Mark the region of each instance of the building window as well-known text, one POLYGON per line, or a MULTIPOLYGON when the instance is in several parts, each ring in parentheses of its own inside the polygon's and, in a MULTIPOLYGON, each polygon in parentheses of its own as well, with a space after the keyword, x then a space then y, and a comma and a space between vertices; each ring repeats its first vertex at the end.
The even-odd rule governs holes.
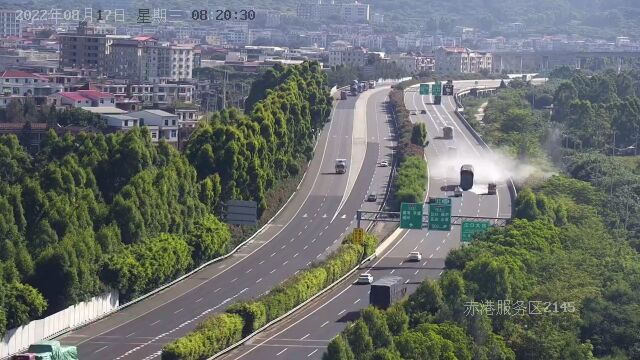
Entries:
POLYGON ((164 124, 166 126, 170 125, 169 124, 169 120, 167 119, 165 119, 164 124))
POLYGON ((177 130, 171 130, 171 138, 176 138, 177 136, 177 130))
POLYGON ((152 139, 156 139, 157 138, 157 134, 156 132, 152 132, 151 135, 152 139))
POLYGON ((176 120, 174 120, 176 119, 172 120, 172 125, 175 126, 176 124, 176 120))
POLYGON ((124 126, 127 127, 129 126, 129 121, 128 120, 124 120, 124 126))

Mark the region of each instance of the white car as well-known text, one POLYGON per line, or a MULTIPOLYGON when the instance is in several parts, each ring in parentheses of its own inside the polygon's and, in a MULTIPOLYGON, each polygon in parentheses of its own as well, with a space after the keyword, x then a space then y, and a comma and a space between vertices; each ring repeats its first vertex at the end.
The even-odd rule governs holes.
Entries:
POLYGON ((371 284, 373 281, 373 276, 370 274, 365 274, 367 273, 359 275, 359 276, 356 282, 358 284, 371 284))
POLYGON ((411 252, 408 257, 409 262, 410 261, 414 261, 417 262, 421 261, 422 257, 421 253, 419 252, 411 252))
POLYGON ((462 190, 460 186, 456 186, 456 188, 454 190, 454 196, 457 197, 461 197, 463 192, 462 191, 462 190))
POLYGON ((381 167, 388 167, 389 165, 388 161, 384 160, 386 161, 381 161, 379 165, 381 167))

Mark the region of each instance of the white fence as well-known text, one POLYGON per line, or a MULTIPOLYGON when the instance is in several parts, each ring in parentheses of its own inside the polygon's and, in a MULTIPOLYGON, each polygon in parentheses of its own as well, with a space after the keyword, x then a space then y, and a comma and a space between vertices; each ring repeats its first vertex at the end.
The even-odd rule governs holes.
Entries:
POLYGON ((88 301, 73 305, 61 311, 51 315, 43 319, 32 321, 28 324, 8 331, 0 343, 0 359, 4 358, 24 350, 32 343, 51 337, 67 329, 87 323, 108 312, 118 307, 119 303, 118 291, 114 290, 95 297, 88 301))

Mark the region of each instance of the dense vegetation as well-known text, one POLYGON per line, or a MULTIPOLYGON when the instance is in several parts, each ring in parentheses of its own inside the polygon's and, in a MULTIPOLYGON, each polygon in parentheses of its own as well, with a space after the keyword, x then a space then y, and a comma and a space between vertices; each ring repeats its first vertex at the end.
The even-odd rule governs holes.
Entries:
POLYGON ((374 252, 378 241, 372 234, 365 234, 363 243, 356 243, 351 233, 344 238, 340 248, 327 259, 299 273, 264 295, 254 300, 235 303, 227 309, 225 313, 214 315, 201 323, 195 331, 166 345, 163 349, 162 360, 199 360, 208 358, 259 329, 272 320, 276 319, 310 298, 343 276, 374 252))
POLYGON ((507 89, 501 90, 497 97, 489 99, 482 125, 467 117, 488 142, 508 149, 513 155, 540 163, 541 159, 565 171, 574 178, 587 181, 605 193, 605 205, 601 210, 608 225, 617 231, 628 232, 628 237, 633 246, 640 250, 640 176, 625 164, 620 158, 611 156, 615 131, 615 153, 628 151, 628 147, 634 145, 640 136, 640 75, 638 71, 618 73, 608 72, 587 77, 581 72, 563 68, 554 72, 553 82, 541 87, 532 87, 520 81, 512 81, 507 89), (547 108, 552 102, 554 111, 552 117, 547 108))
POLYGON ((256 81, 251 111, 246 115, 236 110, 213 114, 192 136, 184 155, 163 142, 154 147, 146 127, 105 136, 99 133, 57 136, 52 130, 43 141, 41 151, 32 156, 20 146, 15 136, 0 136, 0 334, 33 318, 56 311, 100 293, 108 286, 120 290, 122 302, 163 284, 202 262, 225 253, 231 248, 232 235, 226 225, 217 220, 221 212, 220 204, 229 199, 256 200, 262 214, 268 209, 267 192, 301 171, 299 164, 312 156, 314 135, 328 118, 331 104, 326 80, 317 63, 305 63, 299 66, 276 67, 256 81))
POLYGON ((389 98, 389 104, 392 109, 398 123, 399 140, 397 145, 399 162, 397 169, 397 174, 394 180, 393 187, 393 192, 394 208, 399 210, 401 202, 421 203, 424 201, 425 193, 428 179, 426 174, 427 168, 426 161, 424 157, 424 148, 427 144, 426 138, 427 136, 425 124, 414 124, 410 121, 409 114, 404 104, 403 90, 391 90, 389 98))
POLYGON ((496 97, 489 100, 483 124, 475 123, 489 142, 506 147, 523 159, 547 159, 572 177, 556 176, 520 191, 516 204, 515 221, 503 228, 493 228, 470 245, 448 253, 445 272, 439 280, 423 282, 414 295, 384 312, 371 308, 362 312, 361 318, 330 343, 324 358, 328 360, 361 359, 640 359, 640 256, 638 252, 639 189, 640 179, 636 168, 609 154, 611 150, 596 140, 610 129, 628 132, 619 139, 627 144, 633 141, 628 129, 637 126, 638 116, 633 107, 638 79, 633 73, 620 75, 608 73, 587 78, 583 74, 563 71, 563 77, 571 80, 535 89, 520 81, 514 81, 496 97), (582 107, 595 111, 596 116, 586 112, 575 114, 582 107), (583 147, 575 147, 573 141, 588 141, 583 147), (547 107, 554 103, 554 115, 550 116, 547 107))
POLYGON ((555 175, 534 191, 527 189, 521 191, 517 201, 516 220, 505 228, 494 228, 470 245, 450 253, 446 261, 446 270, 438 281, 427 280, 405 301, 383 312, 371 308, 363 311, 361 318, 330 343, 324 358, 328 360, 399 359, 591 359, 595 357, 611 359, 637 359, 640 354, 640 271, 640 255, 608 228, 599 213, 605 194, 585 182, 555 175))
POLYGON ((350 85, 354 79, 360 81, 367 80, 390 79, 399 79, 412 75, 403 68, 394 62, 371 62, 374 63, 366 68, 346 66, 333 67, 327 72, 330 85, 345 86, 350 85))

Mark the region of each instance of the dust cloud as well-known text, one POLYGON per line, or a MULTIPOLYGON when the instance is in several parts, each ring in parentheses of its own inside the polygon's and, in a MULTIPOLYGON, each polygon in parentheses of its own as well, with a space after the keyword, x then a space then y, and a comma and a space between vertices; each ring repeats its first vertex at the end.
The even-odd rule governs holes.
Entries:
POLYGON ((469 164, 473 166, 474 170, 474 186, 470 191, 477 193, 486 193, 489 183, 503 184, 511 177, 515 183, 523 183, 532 176, 539 177, 547 177, 553 174, 547 174, 529 161, 516 159, 510 155, 503 151, 497 150, 488 153, 483 151, 479 154, 467 147, 463 148, 448 146, 444 152, 439 148, 436 158, 429 161, 429 172, 432 177, 446 180, 447 188, 457 186, 460 181, 460 169, 462 165, 469 164))

